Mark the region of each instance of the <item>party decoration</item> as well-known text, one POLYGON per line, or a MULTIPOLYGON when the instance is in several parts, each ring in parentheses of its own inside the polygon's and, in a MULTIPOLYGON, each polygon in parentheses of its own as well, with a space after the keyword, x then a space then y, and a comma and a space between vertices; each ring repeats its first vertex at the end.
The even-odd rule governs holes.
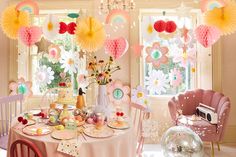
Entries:
POLYGON ((29 17, 28 13, 21 11, 17 11, 15 8, 15 6, 9 6, 2 12, 1 21, 1 26, 3 31, 6 35, 8 37, 11 39, 17 39, 18 37, 18 32, 20 28, 24 26, 28 26, 29 24, 29 17))
POLYGON ((161 32, 165 31, 166 27, 166 22, 162 20, 159 20, 154 23, 154 28, 157 32, 161 32))
POLYGON ((154 29, 153 27, 154 23, 154 22, 153 18, 150 17, 146 18, 148 17, 144 18, 143 17, 142 26, 142 35, 143 39, 147 42, 150 42, 154 40, 157 35, 157 34, 154 29))
POLYGON ((70 74, 75 73, 77 72, 76 68, 79 63, 79 62, 78 58, 77 53, 72 52, 72 50, 68 52, 67 51, 63 51, 60 61, 61 65, 62 63, 61 68, 64 68, 64 72, 69 72, 70 74))
POLYGON ((186 50, 188 48, 194 48, 194 46, 196 43, 195 35, 193 30, 191 29, 189 29, 184 26, 183 28, 179 29, 179 30, 175 37, 175 42, 178 46, 178 47, 186 50))
POLYGON ((43 36, 40 41, 35 43, 35 44, 37 47, 38 48, 37 53, 46 52, 48 51, 49 46, 53 44, 54 43, 52 43, 44 38, 43 36))
POLYGON ((169 33, 172 33, 176 31, 177 26, 175 22, 173 21, 167 21, 166 24, 165 31, 169 33))
POLYGON ((9 84, 9 88, 11 92, 10 95, 22 94, 26 97, 28 97, 32 95, 34 93, 31 91, 32 83, 31 81, 25 81, 25 79, 21 77, 22 78, 19 78, 16 82, 12 82, 9 84))
POLYGON ((132 51, 133 49, 133 53, 134 53, 136 57, 142 57, 142 53, 144 46, 139 44, 137 44, 132 46, 131 47, 132 51))
POLYGON ((167 47, 161 47, 160 43, 156 42, 154 43, 153 43, 152 47, 147 47, 146 50, 147 54, 146 61, 148 63, 152 63, 152 65, 156 68, 160 67, 161 64, 164 64, 168 62, 168 57, 166 55, 168 52, 169 51, 167 47))
POLYGON ((130 89, 129 86, 125 86, 121 81, 117 80, 115 81, 114 81, 109 84, 108 85, 107 89, 108 91, 108 95, 110 99, 110 101, 116 105, 127 104, 129 104, 130 100, 129 93, 130 93, 130 89))
POLYGON ((19 2, 16 6, 16 10, 23 11, 25 11, 29 13, 30 14, 38 15, 39 13, 39 9, 38 5, 35 1, 31 0, 26 0, 19 2))
POLYGON ((131 90, 131 101, 134 103, 139 104, 145 106, 149 105, 148 104, 148 97, 147 99, 148 91, 146 89, 139 85, 140 86, 138 86, 135 88, 131 90))
POLYGON ((173 62, 176 63, 180 63, 179 65, 182 67, 187 67, 190 63, 190 65, 194 65, 194 64, 196 61, 196 51, 193 47, 193 49, 188 50, 188 52, 184 51, 185 52, 178 52, 174 55, 173 62))
POLYGON ((42 27, 43 31, 43 33, 46 39, 50 40, 54 40, 57 36, 59 31, 60 26, 59 25, 59 21, 57 16, 53 15, 48 15, 46 18, 42 27))
POLYGON ((118 9, 114 9, 110 11, 106 18, 106 19, 105 23, 108 24, 119 24, 128 23, 130 18, 128 12, 124 10, 118 9))
MULTIPOLYGON (((82 144, 80 141, 72 142, 68 140, 61 140, 58 145, 57 150, 57 151, 68 155, 74 157, 79 157, 80 155, 80 147, 82 144)), ((69 134, 67 130, 64 134, 62 133, 62 137, 64 135, 66 139, 71 133, 69 132, 69 134)), ((73 133, 74 133, 74 131, 70 131, 73 133)), ((76 135, 72 136, 73 137, 76 135)))
POLYGON ((226 35, 234 33, 236 29, 236 2, 234 1, 227 1, 227 5, 221 8, 216 8, 210 11, 206 12, 205 17, 205 21, 207 25, 215 26, 219 28, 223 35, 226 35))
POLYGON ((103 26, 101 22, 100 22, 96 19, 92 17, 87 17, 87 18, 79 20, 77 24, 76 33, 75 32, 76 36, 77 44, 79 45, 82 50, 89 52, 94 52, 96 51, 103 46, 105 39, 105 31, 103 26))
POLYGON ((121 37, 113 40, 111 39, 107 39, 105 42, 105 52, 108 53, 108 54, 116 59, 118 59, 124 55, 127 51, 129 46, 128 47, 128 42, 125 38, 121 37))
POLYGON ((148 72, 148 77, 144 78, 146 79, 145 84, 147 88, 147 89, 149 92, 149 94, 153 94, 153 95, 157 94, 160 95, 161 93, 165 93, 167 88, 169 88, 169 82, 168 75, 164 74, 163 71, 159 70, 153 70, 148 72))
POLYGON ((225 6, 226 4, 224 0, 201 0, 200 2, 200 6, 201 10, 203 13, 207 11, 210 11, 216 8, 221 8, 225 6))
POLYGON ((211 26, 202 25, 198 26, 195 30, 196 37, 198 42, 202 45, 207 48, 207 47, 211 46, 219 39, 221 34, 220 30, 216 27, 212 26, 211 26))
POLYGON ((79 58, 82 59, 84 58, 85 52, 81 50, 79 52, 79 58))
POLYGON ((79 17, 79 14, 77 13, 69 13, 67 16, 71 18, 75 19, 79 17))
POLYGON ((39 66, 36 71, 35 77, 36 81, 40 86, 43 85, 41 86, 45 85, 50 84, 52 83, 50 82, 54 80, 54 70, 53 72, 51 67, 48 67, 45 65, 42 66, 39 66))
POLYGON ((60 28, 59 33, 61 34, 65 34, 63 33, 67 32, 72 35, 75 34, 76 24, 75 22, 72 22, 67 25, 66 23, 62 22, 60 22, 60 28))
POLYGON ((42 31, 40 27, 34 26, 30 26, 32 27, 21 27, 19 31, 19 37, 20 39, 25 45, 30 47, 31 46, 36 43, 36 42, 40 40, 42 33, 42 31))
POLYGON ((58 62, 61 56, 60 51, 61 53, 61 50, 59 46, 54 44, 53 44, 49 46, 48 49, 48 55, 47 56, 48 60, 54 64, 58 62))
POLYGON ((179 69, 173 68, 175 69, 172 69, 169 75, 170 80, 170 84, 174 87, 178 87, 182 82, 183 81, 181 73, 179 69))
POLYGON ((176 30, 175 32, 171 33, 166 33, 164 32, 158 33, 158 35, 161 39, 166 40, 170 40, 176 36, 177 32, 176 30))

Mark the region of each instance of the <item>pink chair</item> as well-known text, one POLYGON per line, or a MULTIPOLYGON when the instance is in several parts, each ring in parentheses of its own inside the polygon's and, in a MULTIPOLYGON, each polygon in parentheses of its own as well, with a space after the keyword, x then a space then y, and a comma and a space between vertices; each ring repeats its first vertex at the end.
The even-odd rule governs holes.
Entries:
POLYGON ((197 89, 193 91, 187 91, 187 92, 183 94, 179 94, 177 97, 173 97, 168 103, 169 111, 174 124, 177 125, 184 125, 189 127, 198 134, 203 141, 207 141, 211 142, 212 150, 212 156, 214 156, 214 147, 213 143, 216 142, 218 147, 219 152, 220 150, 219 142, 222 141, 225 131, 230 109, 230 102, 229 98, 218 92, 215 92, 211 90, 207 90, 197 89), (215 111, 218 115, 218 121, 216 125, 211 124, 203 119, 195 121, 189 121, 188 117, 193 116, 191 115, 196 114, 196 107, 200 104, 198 103, 202 103, 211 107, 215 109, 215 111), (180 110, 185 117, 186 117, 186 121, 183 121, 183 118, 178 117, 179 112, 180 110))
POLYGON ((23 139, 21 140, 17 140, 11 145, 10 152, 10 157, 32 157, 30 156, 39 157, 43 157, 43 156, 35 144, 30 141, 23 139))
POLYGON ((138 141, 138 145, 137 150, 136 152, 138 156, 141 156, 142 151, 144 142, 144 138, 142 132, 143 134, 142 123, 144 119, 148 119, 150 116, 150 112, 146 106, 145 108, 145 106, 133 103, 131 103, 131 112, 132 122, 136 132, 135 131, 138 141))
POLYGON ((3 97, 0 98, 0 108, 1 122, 0 143, 0 147, 4 149, 7 149, 8 134, 10 126, 11 123, 13 118, 14 118, 21 113, 22 113, 22 109, 23 95, 21 94, 19 95, 14 95, 3 97))

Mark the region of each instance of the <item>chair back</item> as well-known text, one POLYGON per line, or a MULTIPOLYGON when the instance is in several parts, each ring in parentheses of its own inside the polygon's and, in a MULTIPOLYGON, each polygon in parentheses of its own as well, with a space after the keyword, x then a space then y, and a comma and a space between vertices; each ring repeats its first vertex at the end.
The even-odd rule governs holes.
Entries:
POLYGON ((41 99, 41 103, 39 105, 40 108, 46 106, 50 106, 48 105, 56 101, 58 97, 58 94, 59 88, 50 88, 52 89, 48 89, 44 94, 41 99))
POLYGON ((23 95, 21 94, 17 95, 12 95, 0 98, 0 106, 1 124, 1 128, 0 137, 3 136, 8 135, 9 128, 13 118, 14 118, 21 113, 22 113, 22 109, 23 95))
POLYGON ((32 157, 30 156, 39 157, 43 157, 43 156, 35 144, 30 141, 23 139, 21 140, 17 140, 11 144, 10 151, 10 157, 32 157))

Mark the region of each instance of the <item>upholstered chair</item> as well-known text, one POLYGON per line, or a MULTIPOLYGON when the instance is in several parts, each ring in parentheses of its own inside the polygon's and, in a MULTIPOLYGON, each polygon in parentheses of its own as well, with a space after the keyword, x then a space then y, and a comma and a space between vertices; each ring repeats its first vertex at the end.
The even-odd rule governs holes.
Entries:
POLYGON ((214 143, 217 143, 218 149, 220 152, 220 147, 219 142, 222 141, 225 132, 230 109, 230 102, 229 98, 218 92, 215 92, 211 90, 196 89, 192 91, 188 91, 183 94, 179 94, 179 95, 172 98, 168 103, 168 105, 171 117, 175 125, 183 125, 187 126, 197 133, 203 141, 207 141, 211 142, 212 152, 212 156, 214 156, 214 143), (217 124, 212 124, 206 120, 202 119, 193 119, 192 115, 196 114, 196 107, 200 105, 198 104, 201 103, 208 106, 213 108, 217 114, 218 120, 217 119, 217 124))

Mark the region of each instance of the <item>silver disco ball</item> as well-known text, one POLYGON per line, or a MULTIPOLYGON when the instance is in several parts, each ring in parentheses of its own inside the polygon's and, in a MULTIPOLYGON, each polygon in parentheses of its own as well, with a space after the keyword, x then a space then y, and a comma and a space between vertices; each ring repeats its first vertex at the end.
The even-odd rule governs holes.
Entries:
POLYGON ((163 152, 164 157, 202 157, 204 156, 204 152, 203 143, 199 136, 190 129, 186 127, 182 126, 175 126, 170 128, 164 133, 164 134, 162 137, 161 144, 163 152))

